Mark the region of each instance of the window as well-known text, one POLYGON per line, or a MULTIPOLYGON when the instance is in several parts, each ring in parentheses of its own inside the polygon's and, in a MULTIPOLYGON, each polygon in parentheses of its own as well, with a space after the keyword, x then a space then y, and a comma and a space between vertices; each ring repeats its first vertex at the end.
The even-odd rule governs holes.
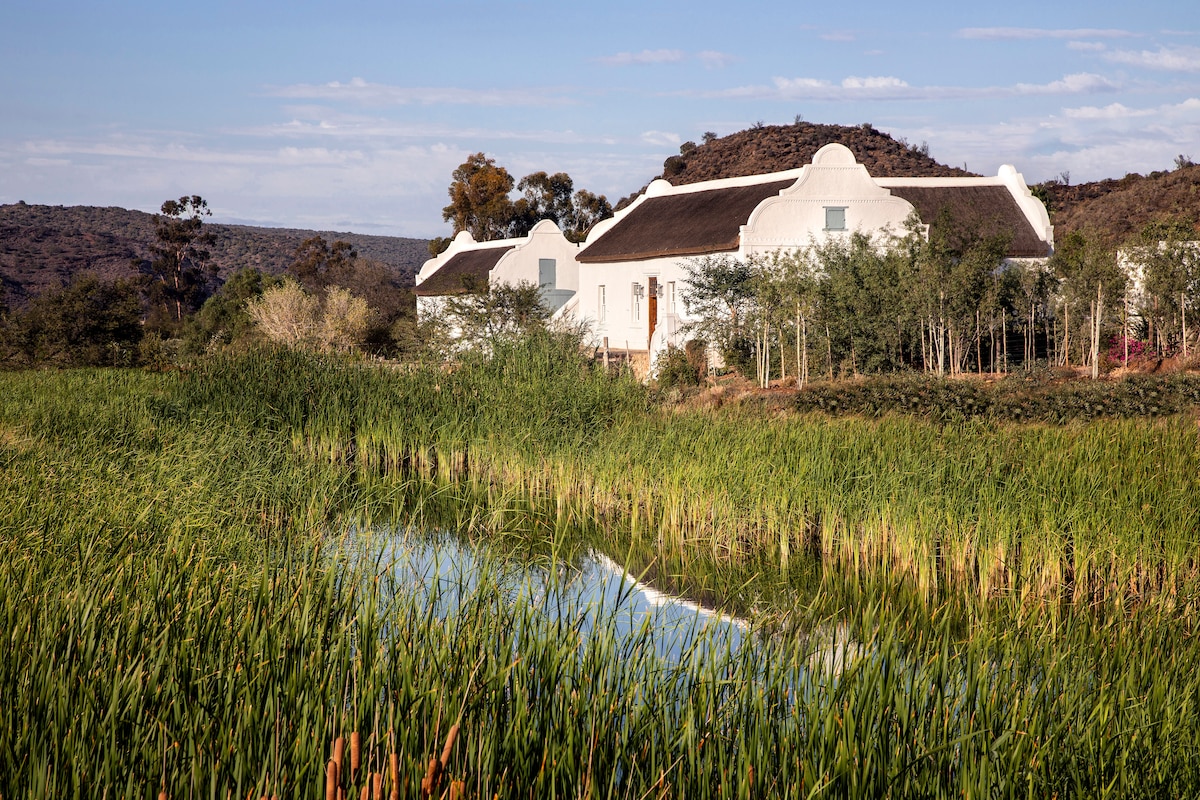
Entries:
POLYGON ((631 319, 634 323, 640 321, 640 301, 641 297, 644 292, 644 289, 641 284, 634 282, 631 287, 631 319))
POLYGON ((598 286, 597 306, 598 310, 597 315, 599 322, 603 323, 606 319, 606 288, 603 284, 598 286))
POLYGON ((825 207, 825 230, 834 231, 839 231, 846 230, 846 207, 825 207))
POLYGON ((539 269, 539 286, 552 289, 556 286, 556 259, 539 259, 538 263, 539 269))
POLYGON ((667 312, 671 314, 675 313, 676 284, 673 280, 667 283, 666 299, 667 303, 667 312))

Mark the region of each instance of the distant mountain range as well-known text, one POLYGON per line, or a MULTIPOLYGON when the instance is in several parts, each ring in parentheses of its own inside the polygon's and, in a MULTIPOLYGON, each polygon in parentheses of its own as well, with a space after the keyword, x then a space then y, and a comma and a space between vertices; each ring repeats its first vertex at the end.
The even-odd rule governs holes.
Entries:
MULTIPOLYGON (((106 280, 135 277, 134 259, 148 259, 154 236, 153 215, 114 207, 18 205, 0 205, 0 276, 6 301, 15 306, 46 289, 63 285, 77 272, 94 272, 106 280)), ((297 247, 306 239, 319 234, 331 244, 339 239, 353 245, 360 256, 382 263, 397 274, 405 286, 412 286, 416 273, 428 256, 428 240, 337 232, 216 224, 205 224, 218 238, 210 251, 222 281, 243 267, 254 267, 268 274, 280 274, 291 264, 297 247)))
MULTIPOLYGON (((0 205, 0 281, 8 304, 17 305, 45 289, 65 284, 75 272, 92 271, 107 279, 134 276, 133 260, 147 258, 154 238, 152 214, 118 208, 17 205, 0 205)), ((852 127, 801 122, 783 126, 760 125, 723 137, 707 134, 700 143, 688 142, 664 162, 662 177, 676 185, 790 169, 810 163, 816 150, 835 141, 849 147, 874 176, 968 176, 974 173, 937 163, 926 146, 900 141, 868 124, 852 127)), ((1074 185, 1061 178, 1031 187, 1047 202, 1058 239, 1073 230, 1091 230, 1110 244, 1120 244, 1152 221, 1175 219, 1196 227, 1200 221, 1200 167, 1186 163, 1174 170, 1074 185)), ((428 240, 336 232, 212 224, 218 240, 211 253, 221 279, 246 266, 276 275, 288 268, 301 241, 315 235, 351 243, 361 256, 386 264, 409 287, 428 254, 428 240)), ((617 204, 632 202, 636 191, 617 204)))

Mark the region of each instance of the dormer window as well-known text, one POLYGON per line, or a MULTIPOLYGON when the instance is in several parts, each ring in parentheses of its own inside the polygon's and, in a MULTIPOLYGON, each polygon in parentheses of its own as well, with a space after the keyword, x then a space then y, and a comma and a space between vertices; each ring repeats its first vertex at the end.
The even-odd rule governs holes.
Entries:
POLYGON ((846 207, 825 207, 825 231, 842 231, 846 230, 846 207))

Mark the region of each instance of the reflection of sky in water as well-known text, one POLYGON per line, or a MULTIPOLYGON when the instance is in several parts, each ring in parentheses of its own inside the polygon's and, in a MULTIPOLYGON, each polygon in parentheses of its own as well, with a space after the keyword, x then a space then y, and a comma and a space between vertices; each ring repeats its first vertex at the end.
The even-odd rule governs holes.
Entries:
POLYGON ((413 591, 435 605, 434 613, 441 617, 456 614, 463 599, 476 590, 479 577, 485 573, 502 588, 508 603, 528 603, 548 619, 566 622, 583 636, 599 628, 616 635, 619 645, 631 637, 649 634, 659 655, 670 662, 709 654, 719 657, 736 652, 748 638, 746 622, 660 592, 639 582, 608 557, 592 551, 572 565, 546 559, 529 563, 489 556, 485 546, 464 542, 450 535, 405 534, 394 532, 378 563, 381 570, 389 564, 400 591, 413 591))

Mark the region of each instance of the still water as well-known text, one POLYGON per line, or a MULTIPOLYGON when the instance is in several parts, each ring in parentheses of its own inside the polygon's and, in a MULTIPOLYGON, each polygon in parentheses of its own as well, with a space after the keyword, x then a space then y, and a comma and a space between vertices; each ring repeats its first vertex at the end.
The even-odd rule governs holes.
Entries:
MULTIPOLYGON (((422 597, 437 617, 447 618, 457 614, 483 581, 489 587, 500 587, 507 603, 528 605, 546 618, 564 622, 585 638, 598 629, 615 638, 618 646, 628 640, 651 641, 658 656, 669 663, 695 659, 736 657, 744 647, 761 647, 764 635, 755 631, 751 621, 660 590, 638 578, 606 554, 592 548, 565 558, 545 554, 518 557, 498 554, 491 546, 447 532, 375 529, 368 538, 376 573, 390 572, 395 591, 422 597)), ((860 652, 842 630, 815 631, 811 639, 810 668, 837 673, 860 652)))

